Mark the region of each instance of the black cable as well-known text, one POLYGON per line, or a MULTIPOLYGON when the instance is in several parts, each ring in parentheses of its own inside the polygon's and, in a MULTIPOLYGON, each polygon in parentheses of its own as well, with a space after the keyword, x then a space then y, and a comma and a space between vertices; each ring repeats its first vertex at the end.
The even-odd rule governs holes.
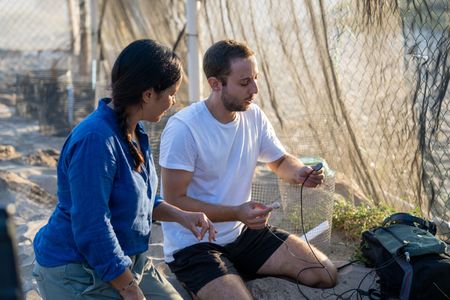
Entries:
POLYGON ((299 260, 310 264, 315 264, 315 262, 311 262, 298 256, 294 253, 291 250, 286 242, 275 234, 275 233, 270 230, 270 229, 272 226, 271 225, 267 225, 267 229, 268 228, 270 233, 284 244, 286 248, 290 254, 290 255, 299 260))
POLYGON ((351 261, 339 267, 337 267, 337 269, 338 271, 352 264, 361 261, 358 259, 351 261))
MULTIPOLYGON (((320 268, 325 270, 332 281, 334 281, 330 273, 326 267, 321 263, 314 251, 308 240, 307 235, 305 231, 303 217, 303 188, 305 183, 313 172, 318 170, 315 168, 310 172, 308 173, 301 185, 300 194, 300 205, 301 229, 304 234, 305 240, 311 252, 314 256, 317 262, 310 262, 297 256, 289 249, 288 245, 285 241, 280 239, 277 235, 270 230, 271 225, 268 225, 269 232, 284 243, 287 249, 292 256, 297 259, 310 264, 318 264, 321 266, 312 266, 305 268, 301 269, 298 273, 296 277, 296 285, 299 292, 304 299, 309 299, 303 292, 300 287, 300 277, 301 273, 307 270, 320 268)), ((362 299, 360 295, 370 297, 373 291, 365 291, 361 290, 362 284, 369 275, 375 271, 379 270, 388 266, 395 261, 395 255, 392 258, 381 265, 366 273, 360 281, 357 288, 350 289, 338 294, 337 294, 333 286, 333 293, 329 293, 329 296, 325 297, 335 296, 336 300, 340 300, 351 299, 356 292, 358 299, 362 299), (351 292, 349 298, 344 298, 344 295, 351 292)), ((360 260, 354 260, 336 269, 340 270, 360 260)), ((372 283, 370 286, 374 285, 372 283)))
MULTIPOLYGON (((346 299, 342 297, 348 293, 352 292, 349 297, 348 299, 351 299, 356 292, 357 297, 358 295, 357 299, 362 299, 361 296, 366 296, 370 297, 377 291, 375 290, 370 289, 366 292, 361 289, 362 284, 370 274, 377 271, 389 266, 390 264, 394 263, 397 256, 393 256, 392 258, 375 268, 366 273, 360 281, 357 287, 357 288, 350 289, 345 291, 340 294, 330 294, 330 296, 334 296, 338 297, 335 299, 346 299)), ((373 281, 371 285, 369 287, 375 282, 373 281)))
MULTIPOLYGON (((307 174, 304 180, 301 185, 300 192, 300 208, 301 228, 306 242, 311 252, 314 256, 317 261, 321 266, 327 273, 332 283, 333 279, 330 273, 326 267, 321 263, 314 251, 308 239, 304 225, 303 206, 303 192, 304 184, 305 184, 312 173, 321 169, 322 165, 321 164, 319 168, 313 168, 313 170, 307 174)), ((305 270, 313 268, 313 267, 312 267, 301 270, 299 273, 299 275, 305 270)), ((300 291, 299 281, 297 277, 297 286, 300 291)), ((335 293, 334 286, 333 288, 333 292, 335 293)))
MULTIPOLYGON (((325 269, 332 282, 333 279, 330 273, 326 267, 322 264, 316 255, 309 242, 305 231, 303 219, 303 188, 305 183, 313 172, 322 168, 321 163, 319 168, 315 168, 310 172, 306 176, 301 185, 300 196, 300 203, 301 225, 301 229, 304 234, 305 240, 311 252, 320 266, 313 266, 302 269, 299 271, 296 277, 296 284, 300 294, 306 299, 310 299, 301 291, 299 279, 301 273, 307 270, 319 268, 320 269, 325 269)), ((312 264, 318 264, 314 262, 310 262, 299 257, 292 252, 285 241, 283 241, 287 248, 290 254, 295 258, 307 263, 312 264)), ((279 239, 282 240, 270 230, 270 224, 269 227, 269 232, 279 239)))
POLYGON ((326 267, 320 266, 312 266, 310 267, 304 268, 299 271, 296 277, 296 281, 297 289, 298 289, 300 294, 306 299, 310 299, 301 291, 299 281, 300 274, 304 271, 312 269, 322 269, 326 267))

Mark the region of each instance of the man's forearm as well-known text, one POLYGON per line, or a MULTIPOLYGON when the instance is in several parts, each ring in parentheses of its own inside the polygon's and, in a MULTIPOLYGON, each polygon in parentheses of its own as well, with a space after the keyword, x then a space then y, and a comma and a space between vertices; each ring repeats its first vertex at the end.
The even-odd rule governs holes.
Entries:
POLYGON ((277 176, 286 181, 292 183, 296 183, 298 169, 299 169, 305 165, 298 159, 287 153, 283 158, 276 162, 268 164, 270 168, 277 176))

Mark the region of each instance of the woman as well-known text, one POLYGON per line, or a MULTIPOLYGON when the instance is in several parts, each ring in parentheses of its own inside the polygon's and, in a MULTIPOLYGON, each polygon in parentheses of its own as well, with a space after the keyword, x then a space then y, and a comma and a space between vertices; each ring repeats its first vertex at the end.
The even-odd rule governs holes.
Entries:
POLYGON ((44 299, 147 299, 182 299, 164 277, 160 275, 143 253, 148 249, 151 223, 152 218, 164 221, 175 221, 190 229, 201 241, 207 232, 210 241, 215 239, 215 231, 210 221, 203 213, 187 212, 170 205, 155 195, 157 188, 157 178, 147 136, 140 121, 158 122, 161 117, 175 102, 175 95, 181 83, 181 66, 179 58, 167 48, 151 40, 138 40, 127 46, 119 55, 112 69, 112 99, 106 98, 101 100, 97 109, 72 130, 63 147, 58 164, 58 203, 47 224, 37 234, 34 241, 36 262, 33 274, 37 280, 40 292, 44 299))

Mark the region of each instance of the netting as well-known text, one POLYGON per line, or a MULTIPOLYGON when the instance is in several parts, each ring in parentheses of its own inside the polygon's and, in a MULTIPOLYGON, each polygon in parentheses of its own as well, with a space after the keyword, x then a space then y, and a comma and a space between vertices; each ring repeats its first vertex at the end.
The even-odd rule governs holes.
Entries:
MULTIPOLYGON (((256 52, 260 73, 258 102, 269 117, 287 148, 297 156, 321 156, 336 173, 336 190, 354 202, 387 203, 402 211, 419 206, 424 214, 438 223, 440 233, 448 238, 450 215, 450 119, 449 94, 450 64, 448 55, 450 46, 450 4, 445 0, 408 0, 386 1, 330 0, 242 1, 204 0, 198 2, 199 41, 202 54, 212 42, 225 38, 232 38, 247 42, 256 52)), ((27 69, 35 76, 38 70, 69 70, 71 75, 57 80, 61 86, 55 93, 60 93, 60 105, 65 107, 61 118, 69 119, 72 107, 82 106, 77 110, 80 117, 95 105, 92 86, 96 86, 95 95, 107 94, 108 74, 116 55, 129 42, 138 38, 153 38, 177 50, 187 65, 186 57, 185 12, 184 1, 123 1, 117 0, 103 1, 71 0, 57 6, 51 1, 1 1, 0 6, 0 93, 16 93, 19 100, 32 103, 23 91, 17 90, 27 69), (74 82, 83 82, 81 89, 72 84, 75 97, 71 97, 66 87, 74 82), (89 43, 87 31, 92 27, 99 28, 93 32, 89 43), (95 57, 98 68, 90 68, 95 57), (18 11, 26 17, 17 18, 18 11)), ((187 98, 187 85, 183 84, 179 99, 187 98)), ((210 91, 204 81, 203 96, 210 91)), ((280 189, 276 180, 271 178, 271 184, 280 189)), ((68 128, 78 121, 73 116, 68 128)), ((255 187, 263 180, 256 176, 255 187)), ((304 205, 321 207, 319 202, 304 205)), ((50 101, 41 95, 40 102, 50 101)))

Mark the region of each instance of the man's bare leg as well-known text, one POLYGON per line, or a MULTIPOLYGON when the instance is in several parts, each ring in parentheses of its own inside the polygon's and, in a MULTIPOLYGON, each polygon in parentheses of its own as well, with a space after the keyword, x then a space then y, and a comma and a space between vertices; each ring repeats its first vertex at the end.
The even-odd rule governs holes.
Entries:
POLYGON ((251 295, 240 276, 233 274, 228 274, 215 279, 208 283, 199 290, 197 294, 197 299, 232 300, 249 300, 253 299, 251 295))
POLYGON ((282 244, 262 266, 257 273, 263 275, 272 275, 287 276, 297 280, 302 284, 315 287, 328 288, 335 286, 337 278, 337 270, 333 263, 321 252, 318 249, 311 245, 314 252, 321 264, 319 264, 306 242, 294 235, 289 235, 288 239, 282 244), (321 266, 326 266, 326 269, 321 266), (295 258, 292 254, 296 256, 295 258))

